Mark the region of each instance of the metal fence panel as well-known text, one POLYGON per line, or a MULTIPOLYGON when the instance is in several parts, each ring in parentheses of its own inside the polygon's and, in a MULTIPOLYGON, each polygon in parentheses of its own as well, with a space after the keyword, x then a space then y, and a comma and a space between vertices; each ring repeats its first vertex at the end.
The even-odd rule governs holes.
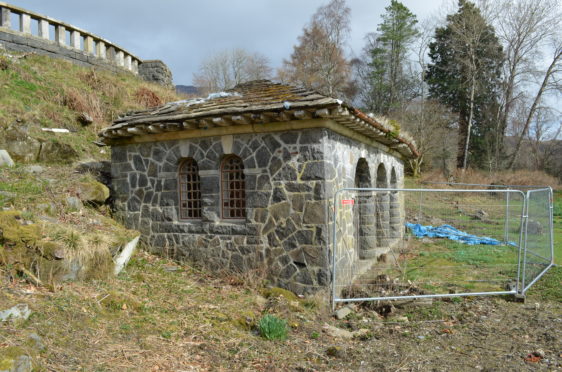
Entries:
MULTIPOLYGON (((340 302, 408 298, 442 297, 521 293, 521 289, 545 270, 545 264, 552 256, 552 238, 542 234, 529 240, 531 252, 524 251, 526 194, 518 190, 500 189, 487 190, 421 189, 354 189, 339 190, 334 196, 333 237, 333 303, 340 302), (417 226, 442 227, 450 233, 452 228, 482 238, 491 238, 484 244, 466 244, 456 240, 430 236, 416 236, 417 226), (543 247, 550 242, 550 253, 543 247)), ((549 192, 536 190, 526 195, 531 200, 528 210, 548 234, 551 230, 545 207, 552 201, 544 196, 549 192)))
POLYGON ((521 293, 523 294, 554 264, 553 243, 553 222, 552 218, 553 196, 552 189, 547 188, 538 190, 531 190, 526 193, 527 200, 525 228, 525 248, 522 259, 522 271, 521 275, 522 285, 522 289, 521 293))

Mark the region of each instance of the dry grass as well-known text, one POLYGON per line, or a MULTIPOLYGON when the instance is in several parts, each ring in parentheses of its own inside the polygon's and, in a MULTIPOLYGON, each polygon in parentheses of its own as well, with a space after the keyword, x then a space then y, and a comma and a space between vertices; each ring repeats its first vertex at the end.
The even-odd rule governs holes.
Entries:
MULTIPOLYGON (((25 339, 25 334, 34 330, 42 336, 47 348, 39 360, 41 368, 59 371, 82 370, 117 370, 142 368, 148 371, 199 370, 243 368, 252 369, 254 363, 263 363, 277 354, 278 347, 286 347, 286 343, 265 342, 253 330, 265 307, 256 301, 255 292, 183 265, 140 252, 119 277, 112 281, 68 284, 54 292, 32 287, 32 295, 25 300, 34 311, 34 315, 22 326, 9 326, 0 328, 0 339, 13 346, 24 346, 16 340, 25 339), (58 324, 54 328, 48 324, 58 324)), ((303 333, 302 327, 314 319, 314 313, 300 304, 293 305, 299 308, 289 320, 294 332, 303 333)), ((0 291, 0 299, 11 306, 16 299, 0 291)), ((19 284, 14 282, 7 285, 19 289, 19 284)), ((270 306, 268 312, 277 311, 270 306)), ((276 310, 282 306, 276 302, 276 310)))
POLYGON ((509 185, 532 186, 550 186, 554 189, 559 189, 561 186, 556 178, 541 171, 524 170, 508 171, 502 171, 491 173, 470 168, 464 171, 457 169, 454 173, 452 179, 447 180, 443 174, 438 170, 434 170, 426 174, 422 179, 423 182, 446 182, 465 183, 487 185, 509 185))
POLYGON ((153 91, 145 87, 140 87, 134 94, 137 103, 142 105, 147 108, 150 108, 162 105, 163 103, 162 99, 153 91))
POLYGON ((524 370, 522 357, 539 347, 547 352, 551 360, 556 360, 559 343, 556 337, 545 338, 545 324, 560 313, 551 303, 540 300, 541 311, 532 314, 521 305, 497 299, 482 300, 469 299, 459 304, 437 301, 430 307, 394 309, 392 315, 401 314, 413 320, 408 323, 397 323, 390 317, 387 322, 374 312, 357 309, 348 319, 338 321, 312 306, 309 299, 293 301, 281 296, 272 296, 264 303, 258 300, 258 292, 240 285, 232 285, 223 278, 140 251, 134 257, 124 272, 112 280, 70 283, 52 289, 38 288, 16 280, 5 282, 0 290, 0 303, 7 307, 19 303, 27 303, 34 313, 26 322, 0 324, 0 351, 14 346, 33 356, 36 369, 52 371, 210 371, 286 371, 399 370, 406 365, 409 370, 462 370, 473 361, 474 353, 486 353, 479 363, 492 367, 489 362, 500 361, 507 370, 524 370), (256 329, 257 321, 267 313, 286 319, 290 328, 288 339, 284 341, 268 341, 259 336, 256 329), (333 338, 322 330, 326 323, 351 331, 364 328, 368 331, 359 339, 333 338), (38 333, 46 347, 40 354, 25 341, 30 333, 38 333), (476 338, 483 349, 470 349, 459 358, 457 351, 470 347, 476 338), (508 361, 504 357, 507 353, 516 355, 508 361), (493 335, 493 342, 485 338, 487 334, 493 335), (398 355, 409 355, 408 362, 398 355), (516 322, 506 321, 516 316, 516 322))
POLYGON ((63 101, 64 105, 70 109, 78 113, 87 113, 96 121, 102 121, 104 118, 104 111, 99 98, 96 94, 74 88, 69 88, 65 90, 63 101))
POLYGON ((103 152, 93 144, 97 137, 98 132, 121 114, 128 111, 144 109, 150 106, 170 101, 176 101, 181 98, 174 91, 156 84, 151 84, 129 73, 116 73, 85 68, 63 60, 56 60, 44 56, 30 55, 15 62, 3 57, 0 52, 0 68, 0 83, 4 88, 0 94, 0 131, 15 121, 29 127, 31 136, 42 141, 48 141, 56 137, 57 141, 70 145, 85 157, 97 159, 106 158, 108 151, 103 152), (73 135, 55 135, 41 131, 41 127, 64 128, 70 129, 73 135), (94 120, 93 125, 83 127, 77 118, 83 113, 89 114, 94 120))

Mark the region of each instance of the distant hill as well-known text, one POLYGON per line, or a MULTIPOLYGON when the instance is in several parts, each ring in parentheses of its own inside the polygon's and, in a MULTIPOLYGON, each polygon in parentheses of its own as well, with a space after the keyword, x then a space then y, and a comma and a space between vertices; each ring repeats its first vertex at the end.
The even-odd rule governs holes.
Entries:
POLYGON ((197 95, 200 93, 198 88, 194 86, 190 85, 176 85, 176 92, 179 94, 193 95, 197 95))

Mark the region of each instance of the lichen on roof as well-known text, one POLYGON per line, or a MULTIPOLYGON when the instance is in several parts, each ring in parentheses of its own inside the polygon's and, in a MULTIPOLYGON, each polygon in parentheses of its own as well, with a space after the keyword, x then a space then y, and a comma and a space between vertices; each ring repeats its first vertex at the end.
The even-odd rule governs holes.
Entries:
POLYGON ((151 135, 166 132, 183 131, 242 125, 264 124, 271 125, 286 121, 321 119, 330 119, 338 125, 357 132, 388 146, 408 158, 418 156, 414 143, 408 136, 401 133, 385 119, 371 117, 339 99, 326 96, 305 88, 276 83, 266 80, 257 80, 238 85, 230 90, 210 94, 206 97, 174 102, 152 109, 128 113, 114 121, 110 127, 106 128, 99 134, 102 144, 116 144, 135 136, 143 136, 146 141, 151 135))

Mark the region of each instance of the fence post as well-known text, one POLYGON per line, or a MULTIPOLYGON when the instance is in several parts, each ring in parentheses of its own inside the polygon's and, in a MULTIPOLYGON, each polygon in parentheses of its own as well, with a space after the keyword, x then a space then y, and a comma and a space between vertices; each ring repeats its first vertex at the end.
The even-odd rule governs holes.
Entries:
POLYGON ((521 295, 524 296, 525 294, 525 281, 527 261, 527 237, 528 221, 529 207, 530 193, 528 190, 525 196, 525 209, 523 217, 523 222, 521 232, 523 236, 523 260, 522 265, 521 286, 521 295))
POLYGON ((550 229, 550 239, 551 261, 551 265, 554 265, 554 237, 553 228, 554 230, 553 224, 554 200, 553 191, 552 187, 549 187, 549 211, 550 209, 549 217, 550 221, 549 225, 550 229))
POLYGON ((93 55, 95 54, 94 47, 94 40, 92 36, 88 35, 86 35, 84 41, 84 51, 86 54, 93 55))
POLYGON ((331 274, 332 280, 332 311, 336 310, 335 309, 336 303, 336 250, 337 244, 336 235, 337 228, 336 230, 337 207, 337 197, 339 190, 334 193, 333 202, 333 218, 332 225, 333 223, 332 230, 332 276, 331 274))
POLYGON ((72 30, 71 32, 70 43, 72 48, 79 49, 80 51, 81 47, 81 42, 80 38, 81 38, 80 32, 76 30, 72 30))
POLYGON ((66 45, 66 30, 65 26, 61 25, 55 25, 55 38, 56 42, 60 45, 66 45))
POLYGON ((96 45, 97 52, 96 53, 98 58, 105 59, 106 59, 106 45, 103 41, 99 40, 98 41, 96 45))
POLYGON ((504 243, 507 243, 509 240, 509 218, 510 214, 509 211, 510 191, 509 193, 510 189, 508 186, 506 194, 506 210, 504 232, 504 243))

